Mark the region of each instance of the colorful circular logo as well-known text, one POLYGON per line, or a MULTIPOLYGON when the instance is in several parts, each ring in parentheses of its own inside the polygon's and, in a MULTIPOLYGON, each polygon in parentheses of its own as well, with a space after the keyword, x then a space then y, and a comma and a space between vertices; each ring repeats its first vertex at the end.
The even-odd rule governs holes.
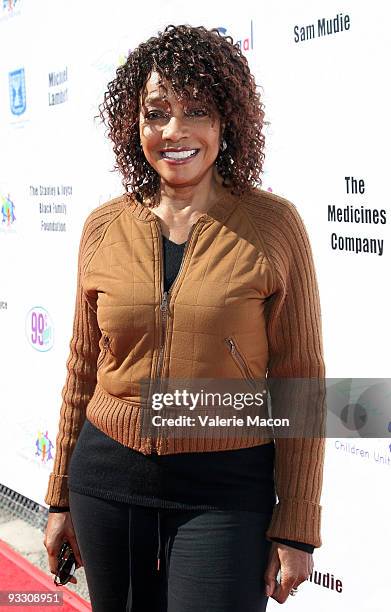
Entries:
POLYGON ((51 349, 53 346, 54 339, 53 334, 53 324, 50 316, 47 310, 39 306, 35 306, 27 313, 26 320, 26 335, 30 345, 35 349, 41 352, 45 352, 51 349))

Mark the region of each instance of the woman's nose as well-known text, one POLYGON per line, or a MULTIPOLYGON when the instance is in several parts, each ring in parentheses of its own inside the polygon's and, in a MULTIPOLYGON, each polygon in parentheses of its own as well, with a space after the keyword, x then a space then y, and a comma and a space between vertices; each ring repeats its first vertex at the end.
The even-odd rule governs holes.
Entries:
POLYGON ((186 129, 184 123, 182 119, 176 116, 172 116, 163 128, 162 135, 163 138, 175 141, 179 140, 186 135, 186 129))

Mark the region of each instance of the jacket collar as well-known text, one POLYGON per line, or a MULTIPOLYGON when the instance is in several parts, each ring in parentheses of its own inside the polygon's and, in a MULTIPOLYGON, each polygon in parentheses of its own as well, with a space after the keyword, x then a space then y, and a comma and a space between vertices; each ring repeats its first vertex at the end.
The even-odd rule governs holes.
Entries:
MULTIPOLYGON (((240 197, 233 195, 228 187, 225 194, 224 192, 215 203, 210 207, 208 211, 200 216, 214 220, 224 222, 231 213, 240 203, 240 197)), ((156 221, 157 217, 153 212, 153 210, 138 202, 132 194, 125 194, 126 204, 126 209, 132 216, 141 221, 146 222, 156 221)))

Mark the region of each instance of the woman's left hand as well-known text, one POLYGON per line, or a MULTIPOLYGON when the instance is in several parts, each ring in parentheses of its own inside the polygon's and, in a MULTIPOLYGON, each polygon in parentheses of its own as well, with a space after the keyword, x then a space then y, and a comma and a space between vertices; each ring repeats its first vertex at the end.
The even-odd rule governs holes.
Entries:
POLYGON ((297 587, 309 577, 313 570, 313 554, 273 541, 269 556, 268 565, 264 577, 266 589, 266 595, 270 596, 280 603, 284 603, 288 597, 291 589, 297 587), (281 571, 281 583, 275 581, 279 570, 281 571))

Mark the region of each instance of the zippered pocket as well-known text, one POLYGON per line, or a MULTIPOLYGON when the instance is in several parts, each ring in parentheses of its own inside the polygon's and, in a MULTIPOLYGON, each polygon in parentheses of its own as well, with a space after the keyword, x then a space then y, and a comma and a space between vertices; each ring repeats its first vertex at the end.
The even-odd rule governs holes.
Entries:
POLYGON ((252 390, 256 390, 256 383, 253 375, 244 358, 241 353, 238 349, 236 342, 232 336, 225 338, 225 342, 229 350, 232 357, 239 368, 248 385, 249 385, 252 390))
POLYGON ((97 369, 99 369, 102 365, 105 360, 108 353, 109 352, 111 352, 110 347, 110 338, 107 334, 103 334, 102 339, 103 337, 103 349, 100 354, 98 360, 97 365, 97 369))

